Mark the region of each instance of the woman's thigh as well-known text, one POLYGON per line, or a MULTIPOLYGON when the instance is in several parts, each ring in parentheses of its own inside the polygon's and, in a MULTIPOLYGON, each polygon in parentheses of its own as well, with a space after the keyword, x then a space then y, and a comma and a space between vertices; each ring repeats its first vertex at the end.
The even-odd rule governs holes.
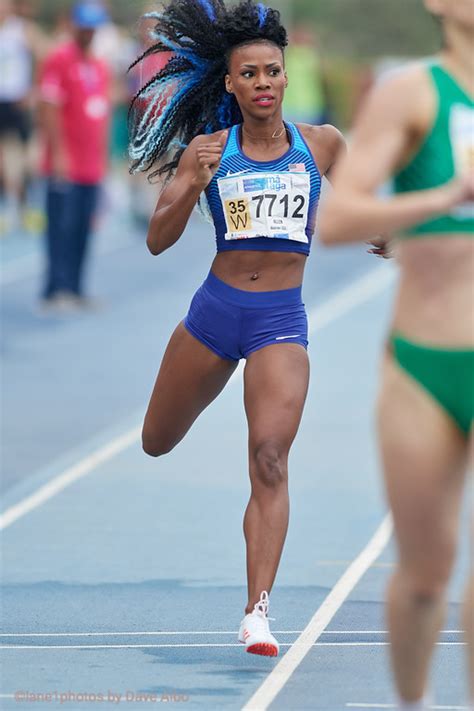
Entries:
POLYGON ((287 454, 296 435, 302 415, 309 382, 309 360, 305 349, 297 344, 277 344, 266 347, 251 354, 247 361, 244 376, 244 399, 249 429, 249 440, 250 450, 268 443, 273 444, 283 453, 287 454))
POLYGON ((430 395, 396 365, 390 356, 386 356, 383 366, 383 374, 377 414, 380 447, 389 502, 393 513, 394 523, 402 561, 420 571, 437 563, 448 572, 455 551, 460 508, 467 465, 468 444, 464 435, 451 418, 430 395))

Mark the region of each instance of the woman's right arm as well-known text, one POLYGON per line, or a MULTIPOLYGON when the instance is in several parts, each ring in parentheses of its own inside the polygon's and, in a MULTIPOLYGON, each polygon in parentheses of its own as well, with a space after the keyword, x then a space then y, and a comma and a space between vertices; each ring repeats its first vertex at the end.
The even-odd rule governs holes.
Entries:
POLYGON ((185 229, 190 216, 202 192, 206 188, 219 166, 228 131, 224 131, 218 136, 198 136, 191 142, 182 155, 174 178, 161 194, 154 212, 150 221, 147 236, 147 245, 152 255, 158 255, 173 245, 181 236, 185 229))

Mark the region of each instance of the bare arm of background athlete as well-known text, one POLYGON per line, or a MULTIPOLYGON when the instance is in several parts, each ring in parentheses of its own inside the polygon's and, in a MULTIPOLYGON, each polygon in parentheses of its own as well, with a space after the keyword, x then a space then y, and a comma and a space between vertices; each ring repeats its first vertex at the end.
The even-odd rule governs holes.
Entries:
POLYGON ((332 244, 364 240, 369 234, 392 233, 433 216, 439 215, 472 198, 474 191, 474 173, 468 174, 456 178, 449 183, 436 188, 396 196, 389 199, 378 197, 375 192, 385 181, 407 162, 427 131, 434 108, 429 86, 421 70, 417 68, 400 74, 384 83, 372 93, 356 126, 348 155, 341 162, 333 177, 337 189, 331 192, 320 215, 319 233, 322 243, 332 244))

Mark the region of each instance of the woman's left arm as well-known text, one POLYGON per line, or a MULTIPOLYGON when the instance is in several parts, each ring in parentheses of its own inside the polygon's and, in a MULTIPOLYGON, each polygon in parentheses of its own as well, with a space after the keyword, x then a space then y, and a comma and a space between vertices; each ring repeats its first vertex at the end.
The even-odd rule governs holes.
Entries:
POLYGON ((347 152, 347 144, 343 135, 338 129, 331 125, 327 125, 323 127, 325 130, 325 165, 323 166, 324 172, 322 173, 327 180, 331 183, 333 178, 335 169, 345 156, 347 152))
POLYGON ((300 125, 300 128, 313 157, 321 176, 326 178, 330 181, 335 167, 347 152, 346 143, 344 136, 335 126, 328 124, 319 126, 300 125))

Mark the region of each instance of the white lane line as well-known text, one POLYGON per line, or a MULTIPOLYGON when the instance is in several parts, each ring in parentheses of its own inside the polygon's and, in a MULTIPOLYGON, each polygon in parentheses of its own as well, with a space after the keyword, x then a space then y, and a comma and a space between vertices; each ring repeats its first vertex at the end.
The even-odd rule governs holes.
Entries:
MULTIPOLYGON (((389 646, 389 641, 377 642, 346 642, 342 641, 338 642, 323 642, 317 641, 311 646, 326 647, 366 647, 389 646)), ((467 642, 447 642, 441 641, 436 643, 437 646, 467 646, 467 642)), ((284 646, 291 646, 291 644, 283 645, 284 646)))
POLYGON ((382 522, 366 546, 341 577, 316 612, 302 633, 275 667, 241 711, 265 711, 286 683, 327 626, 338 610, 362 577, 381 553, 389 541, 392 531, 391 516, 387 515, 382 522))
MULTIPOLYGON (((352 562, 349 560, 319 560, 314 562, 314 565, 321 567, 326 566, 341 566, 346 567, 352 562)), ((394 568, 396 564, 395 562, 378 562, 373 565, 374 568, 394 568)))
MULTIPOLYGON (((116 636, 120 637, 127 636, 161 636, 224 635, 237 635, 237 630, 227 631, 174 631, 146 631, 120 632, 64 632, 36 633, 0 633, 0 638, 6 638, 61 637, 99 637, 116 636)), ((383 630, 325 630, 320 634, 333 636, 358 635, 387 635, 389 631, 383 630)), ((273 634, 301 634, 303 630, 272 630, 273 634)), ((444 630, 439 633, 444 636, 448 634, 457 635, 463 635, 463 630, 444 630)))
MULTIPOLYGON (((12 650, 23 651, 21 650, 70 649, 74 650, 81 649, 130 649, 163 648, 199 648, 232 647, 242 647, 242 643, 184 643, 112 644, 55 645, 57 644, 45 645, 0 645, 0 650, 12 650)), ((323 642, 318 641, 307 644, 306 653, 310 648, 319 647, 383 647, 388 646, 389 642, 323 642)), ((467 646, 466 642, 438 642, 436 646, 467 646)), ((294 649, 294 643, 282 643, 279 647, 289 647, 294 649)), ((258 708, 254 706, 251 708, 258 708)))
MULTIPOLYGON (((89 473, 94 469, 136 442, 140 438, 141 427, 135 427, 95 452, 53 479, 34 493, 6 510, 0 517, 0 531, 5 529, 26 514, 35 509, 53 497, 71 484, 89 473)), ((313 333, 323 328, 371 298, 386 288, 393 282, 396 272, 395 268, 387 264, 372 270, 367 274, 355 281, 322 304, 313 308, 309 314, 309 332, 313 333)), ((242 361, 228 382, 236 381, 243 368, 242 361)))
POLYGON ((0 645, 0 650, 43 650, 47 649, 58 650, 72 649, 70 650, 85 649, 91 650, 98 649, 136 649, 159 648, 197 648, 230 647, 242 647, 242 643, 196 643, 142 644, 114 644, 68 645, 0 645))
MULTIPOLYGON (((376 703, 378 704, 370 703, 346 703, 346 708, 373 709, 398 709, 399 707, 394 704, 376 703)), ((465 706, 453 705, 431 705, 426 708, 435 711, 469 711, 469 707, 465 706)))
POLYGON ((13 523, 59 493, 71 484, 89 474, 96 468, 136 442, 140 436, 141 427, 135 427, 82 460, 77 464, 70 467, 32 494, 6 510, 0 517, 0 530, 4 530, 13 523))

